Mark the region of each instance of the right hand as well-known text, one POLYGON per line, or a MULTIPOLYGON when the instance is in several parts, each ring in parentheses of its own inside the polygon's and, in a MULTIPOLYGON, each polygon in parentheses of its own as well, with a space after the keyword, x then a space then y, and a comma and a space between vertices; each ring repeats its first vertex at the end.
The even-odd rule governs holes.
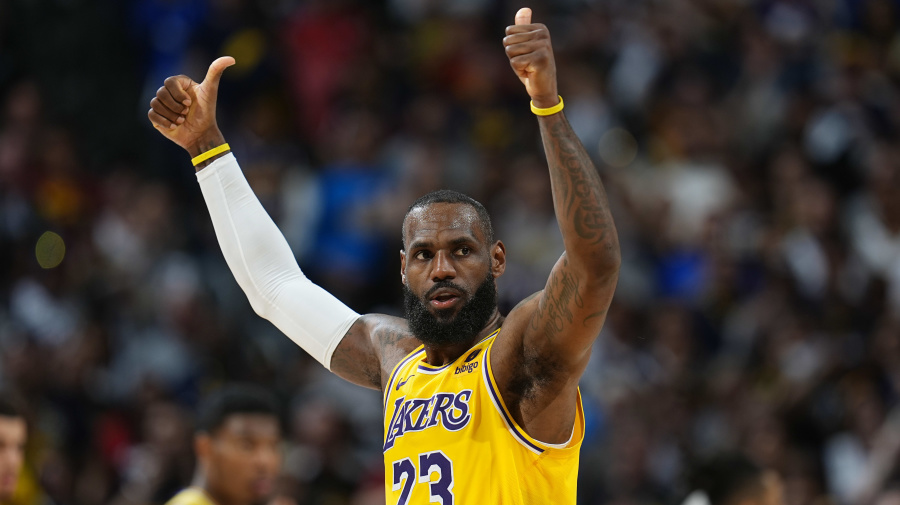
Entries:
POLYGON ((235 63, 234 57, 227 56, 219 58, 212 62, 205 78, 200 84, 183 75, 168 77, 150 102, 151 108, 148 112, 148 117, 153 125, 158 131, 194 156, 199 153, 199 145, 213 137, 221 137, 216 121, 216 104, 219 81, 224 70, 235 63))
POLYGON ((547 108, 558 104, 556 67, 549 32, 546 26, 542 24, 532 24, 532 10, 528 7, 519 9, 515 16, 515 25, 507 27, 506 36, 503 40, 505 51, 516 74, 525 86, 536 107, 547 108))

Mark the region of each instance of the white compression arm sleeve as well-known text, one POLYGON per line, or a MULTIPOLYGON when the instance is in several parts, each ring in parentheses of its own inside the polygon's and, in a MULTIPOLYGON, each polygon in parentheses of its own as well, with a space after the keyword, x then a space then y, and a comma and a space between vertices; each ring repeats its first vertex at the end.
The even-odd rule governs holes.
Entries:
POLYGON ((343 337, 359 315, 322 288, 312 283, 301 271, 288 244, 251 189, 232 153, 228 153, 198 172, 197 177, 212 219, 214 229, 228 266, 257 314, 270 321, 304 350, 330 370, 332 354, 343 337))

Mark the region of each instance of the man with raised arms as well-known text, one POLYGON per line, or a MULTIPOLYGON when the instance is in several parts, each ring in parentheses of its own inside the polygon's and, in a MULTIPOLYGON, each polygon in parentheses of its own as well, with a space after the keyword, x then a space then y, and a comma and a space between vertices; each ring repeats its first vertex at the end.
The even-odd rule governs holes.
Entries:
POLYGON ((505 245, 494 237, 490 219, 482 204, 458 192, 443 190, 425 195, 411 205, 402 224, 403 248, 400 252, 400 271, 405 293, 406 319, 377 314, 359 315, 303 276, 286 242, 247 184, 214 119, 219 76, 234 60, 225 56, 213 62, 203 83, 184 76, 169 77, 151 102, 150 120, 159 131, 191 154, 220 245, 231 270, 257 313, 266 318, 331 371, 353 383, 384 392, 384 454, 387 504, 434 503, 574 504, 579 452, 584 425, 578 382, 588 362, 592 345, 603 324, 616 284, 620 261, 618 240, 600 177, 562 112, 563 102, 557 91, 556 69, 548 28, 531 22, 531 9, 520 9, 502 41, 511 65, 530 96, 547 157, 556 215, 566 246, 543 290, 524 300, 504 318, 496 307, 496 279, 505 272, 505 245))

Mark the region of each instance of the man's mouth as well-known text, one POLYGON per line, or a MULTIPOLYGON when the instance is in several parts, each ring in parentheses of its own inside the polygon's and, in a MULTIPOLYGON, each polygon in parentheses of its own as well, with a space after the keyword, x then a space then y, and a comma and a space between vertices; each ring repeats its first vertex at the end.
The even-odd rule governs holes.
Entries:
POLYGON ((439 309, 444 309, 452 307, 461 299, 460 295, 457 291, 450 289, 440 289, 432 295, 429 301, 432 307, 439 309))
POLYGON ((17 473, 7 473, 0 476, 0 489, 14 489, 17 483, 18 477, 17 473))
POLYGON ((253 481, 252 485, 254 493, 260 496, 269 496, 272 492, 274 485, 273 479, 269 478, 258 478, 253 481))

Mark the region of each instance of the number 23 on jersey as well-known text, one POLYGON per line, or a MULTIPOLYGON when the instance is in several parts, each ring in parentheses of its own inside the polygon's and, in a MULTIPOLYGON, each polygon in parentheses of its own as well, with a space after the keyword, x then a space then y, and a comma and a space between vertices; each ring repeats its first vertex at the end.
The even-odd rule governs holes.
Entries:
POLYGON ((413 489, 417 484, 428 484, 430 494, 430 502, 445 505, 454 505, 453 484, 453 467, 452 462, 441 450, 418 454, 418 467, 409 457, 393 462, 392 466, 393 474, 393 491, 398 491, 402 489, 397 505, 407 505, 413 489))

